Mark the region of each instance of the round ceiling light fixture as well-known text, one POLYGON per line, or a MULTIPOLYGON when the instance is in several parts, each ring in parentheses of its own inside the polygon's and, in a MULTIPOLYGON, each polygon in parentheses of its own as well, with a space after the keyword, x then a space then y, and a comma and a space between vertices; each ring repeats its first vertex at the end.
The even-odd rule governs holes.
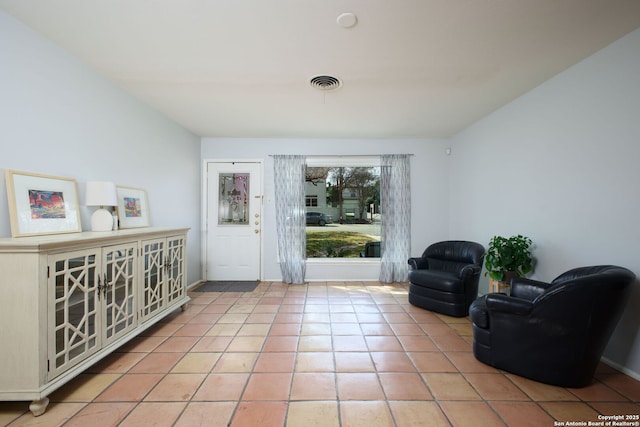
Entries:
POLYGON ((357 21, 357 16, 353 13, 341 13, 337 18, 337 23, 344 28, 350 28, 356 25, 357 21))
POLYGON ((337 77, 329 75, 316 75, 310 79, 310 85, 315 88, 320 90, 327 91, 333 90, 337 89, 342 86, 341 80, 337 77))

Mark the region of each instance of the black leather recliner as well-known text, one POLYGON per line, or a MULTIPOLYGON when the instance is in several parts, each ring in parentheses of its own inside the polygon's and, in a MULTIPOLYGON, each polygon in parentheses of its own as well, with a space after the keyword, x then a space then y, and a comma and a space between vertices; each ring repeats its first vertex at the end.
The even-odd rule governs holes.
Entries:
POLYGON ((435 243, 426 248, 421 257, 409 258, 408 262, 411 267, 409 274, 409 302, 413 305, 436 312, 457 317, 462 317, 467 315, 471 303, 477 298, 478 290, 478 283, 485 251, 484 247, 478 243, 465 241, 452 240, 435 243))
POLYGON ((491 293, 477 299, 470 307, 470 315, 473 325, 473 349, 475 357, 480 361, 491 366, 544 383, 567 387, 583 387, 591 382, 603 352, 626 304, 635 274, 625 268, 609 265, 578 268, 565 272, 549 283, 522 278, 514 278, 511 282, 511 294, 491 293))

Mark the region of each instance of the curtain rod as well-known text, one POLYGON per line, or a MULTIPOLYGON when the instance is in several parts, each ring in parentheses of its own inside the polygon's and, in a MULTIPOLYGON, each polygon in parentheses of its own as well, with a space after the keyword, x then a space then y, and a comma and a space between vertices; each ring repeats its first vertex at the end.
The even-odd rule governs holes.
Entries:
MULTIPOLYGON (((333 154, 321 155, 303 155, 306 157, 375 157, 385 155, 403 155, 414 156, 414 154, 410 153, 409 154, 403 153, 397 153, 389 154, 391 153, 387 153, 383 154, 346 154, 337 155, 333 154)), ((271 154, 267 155, 271 158, 279 154, 271 154)), ((288 155, 293 155, 291 154, 285 154, 288 155)))

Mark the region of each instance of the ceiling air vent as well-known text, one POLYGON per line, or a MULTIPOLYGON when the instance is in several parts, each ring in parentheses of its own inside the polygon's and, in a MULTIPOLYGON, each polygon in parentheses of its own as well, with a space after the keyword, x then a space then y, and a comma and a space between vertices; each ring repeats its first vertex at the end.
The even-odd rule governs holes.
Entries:
POLYGON ((337 77, 328 75, 317 75, 319 76, 312 77, 310 81, 310 85, 315 88, 320 90, 327 91, 338 89, 342 84, 340 80, 337 77))

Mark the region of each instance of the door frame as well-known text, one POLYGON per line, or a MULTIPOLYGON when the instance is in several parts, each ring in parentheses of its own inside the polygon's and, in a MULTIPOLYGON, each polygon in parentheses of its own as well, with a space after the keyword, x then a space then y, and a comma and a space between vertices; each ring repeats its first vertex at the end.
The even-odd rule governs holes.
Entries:
POLYGON ((208 178, 208 163, 255 163, 259 165, 260 171, 260 187, 259 191, 262 197, 260 208, 261 227, 259 249, 260 257, 259 276, 259 280, 263 280, 264 274, 264 223, 264 159, 226 159, 208 158, 203 160, 201 167, 201 186, 202 190, 201 201, 201 271, 203 280, 207 279, 208 241, 208 235, 209 231, 207 222, 208 216, 209 199, 208 178))

